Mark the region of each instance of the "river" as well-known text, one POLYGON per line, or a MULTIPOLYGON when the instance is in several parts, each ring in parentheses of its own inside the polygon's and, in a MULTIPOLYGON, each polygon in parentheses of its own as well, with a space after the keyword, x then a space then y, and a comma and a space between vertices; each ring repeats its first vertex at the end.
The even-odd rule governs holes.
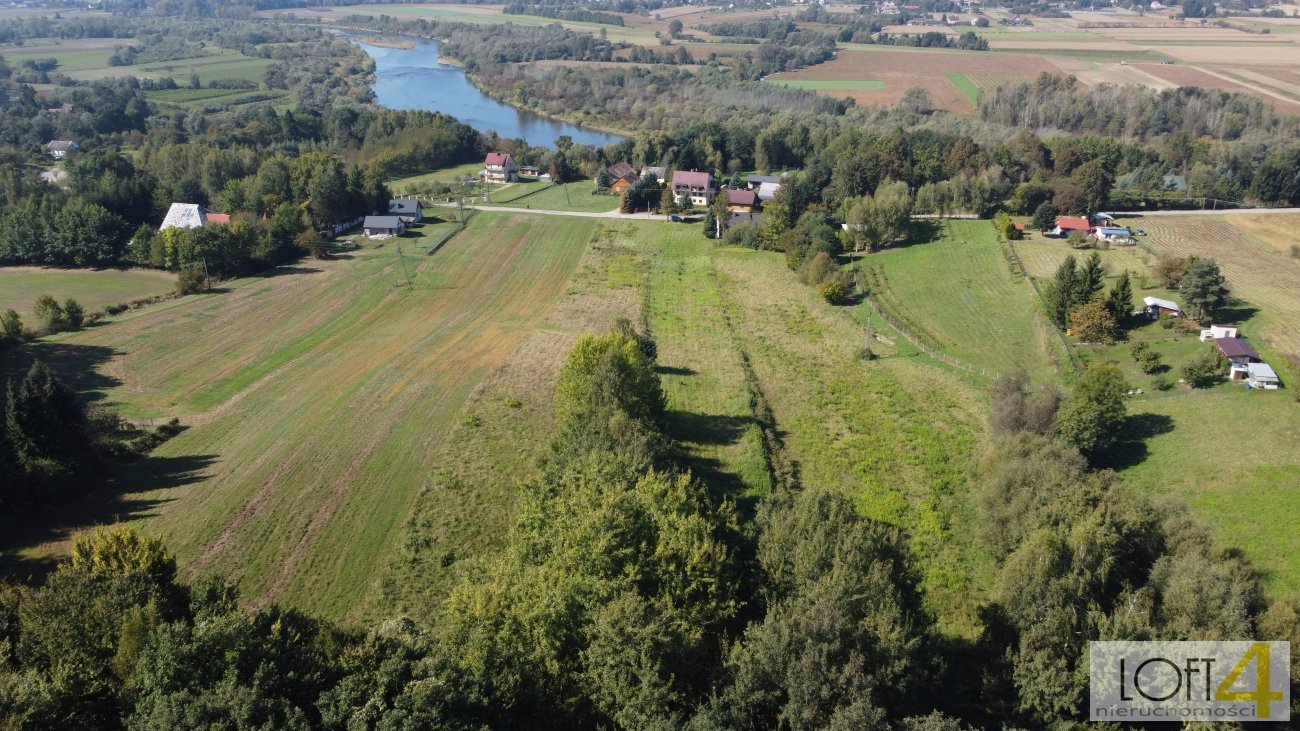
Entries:
POLYGON ((623 139, 618 136, 582 127, 514 107, 486 96, 472 84, 461 67, 441 62, 438 52, 439 44, 434 40, 412 39, 416 47, 407 49, 374 46, 350 37, 375 60, 377 81, 373 87, 379 105, 395 109, 417 109, 441 112, 452 116, 482 132, 494 131, 504 138, 524 138, 529 144, 553 147, 558 136, 567 135, 577 143, 592 145, 615 144, 623 139))

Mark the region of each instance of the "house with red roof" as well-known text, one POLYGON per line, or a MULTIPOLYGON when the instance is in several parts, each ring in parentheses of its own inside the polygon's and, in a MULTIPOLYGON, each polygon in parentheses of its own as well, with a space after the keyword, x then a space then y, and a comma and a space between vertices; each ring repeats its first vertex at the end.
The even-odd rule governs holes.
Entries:
POLYGON ((1058 217, 1056 220, 1056 227, 1049 232, 1051 235, 1060 236, 1068 236, 1074 232, 1079 232, 1085 234, 1090 233, 1093 227, 1087 218, 1081 217, 1058 217))
POLYGON ((672 181, 672 188, 675 196, 679 198, 684 194, 688 196, 693 206, 706 206, 712 203, 717 193, 712 174, 707 172, 687 171, 678 170, 673 172, 672 181))
POLYGON ((727 190, 728 202, 728 210, 734 213, 749 213, 755 210, 758 205, 758 197, 756 192, 752 190, 727 190))
POLYGON ((485 159, 483 176, 486 182, 505 183, 518 181, 518 166, 510 153, 489 152, 485 159))

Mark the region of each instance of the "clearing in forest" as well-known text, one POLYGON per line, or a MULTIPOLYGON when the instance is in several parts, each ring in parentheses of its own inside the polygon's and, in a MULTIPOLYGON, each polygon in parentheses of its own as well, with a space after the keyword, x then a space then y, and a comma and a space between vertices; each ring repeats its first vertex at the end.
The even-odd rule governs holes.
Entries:
POLYGON ((175 276, 167 272, 143 269, 111 269, 95 270, 20 266, 16 267, 0 267, 0 310, 13 309, 26 318, 36 298, 46 293, 62 303, 70 298, 76 300, 88 313, 103 307, 168 293, 174 289, 175 276))

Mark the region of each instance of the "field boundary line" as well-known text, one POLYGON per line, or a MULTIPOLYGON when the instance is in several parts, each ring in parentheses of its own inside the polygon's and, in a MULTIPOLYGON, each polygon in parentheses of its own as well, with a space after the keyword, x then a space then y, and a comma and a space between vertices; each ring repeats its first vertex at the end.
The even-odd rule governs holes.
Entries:
MULTIPOLYGON (((1030 275, 1020 254, 1011 239, 1004 239, 1000 236, 1014 259, 1016 264, 1019 268, 1021 276, 1027 281, 1038 299, 1040 305, 1045 304, 1046 300, 1041 289, 1030 275)), ((1082 371, 1082 366, 1064 334, 1057 328, 1050 323, 1046 323, 1050 330, 1057 336, 1063 347, 1073 368, 1077 371, 1082 371)), ((1037 315, 1041 318, 1041 310, 1037 315)))
POLYGON ((949 355, 928 345, 918 336, 889 314, 872 299, 870 284, 864 284, 867 280, 866 271, 855 265, 854 287, 856 292, 874 313, 893 328, 904 338, 922 353, 935 360, 968 373, 981 376, 995 381, 1002 375, 996 371, 992 371, 949 355))

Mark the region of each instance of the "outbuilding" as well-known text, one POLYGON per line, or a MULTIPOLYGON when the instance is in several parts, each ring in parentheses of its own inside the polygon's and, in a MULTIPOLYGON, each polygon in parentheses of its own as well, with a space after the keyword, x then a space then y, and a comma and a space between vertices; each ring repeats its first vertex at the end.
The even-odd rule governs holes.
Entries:
POLYGON ((1180 317, 1183 315, 1179 305, 1171 301, 1148 296, 1143 299, 1146 314, 1153 319, 1157 319, 1163 316, 1180 317))
POLYGON ((405 232, 405 225, 399 216, 392 215, 388 216, 366 216, 363 222, 363 230, 366 237, 373 238, 398 236, 405 232))
POLYGON ((1247 383, 1253 388, 1269 390, 1275 390, 1280 388, 1280 380, 1274 370, 1267 363, 1251 363, 1246 366, 1247 370, 1247 383))
POLYGON ((423 219, 422 205, 417 199, 411 198, 397 198, 389 200, 388 211, 389 215, 398 216, 406 224, 420 223, 423 219))

